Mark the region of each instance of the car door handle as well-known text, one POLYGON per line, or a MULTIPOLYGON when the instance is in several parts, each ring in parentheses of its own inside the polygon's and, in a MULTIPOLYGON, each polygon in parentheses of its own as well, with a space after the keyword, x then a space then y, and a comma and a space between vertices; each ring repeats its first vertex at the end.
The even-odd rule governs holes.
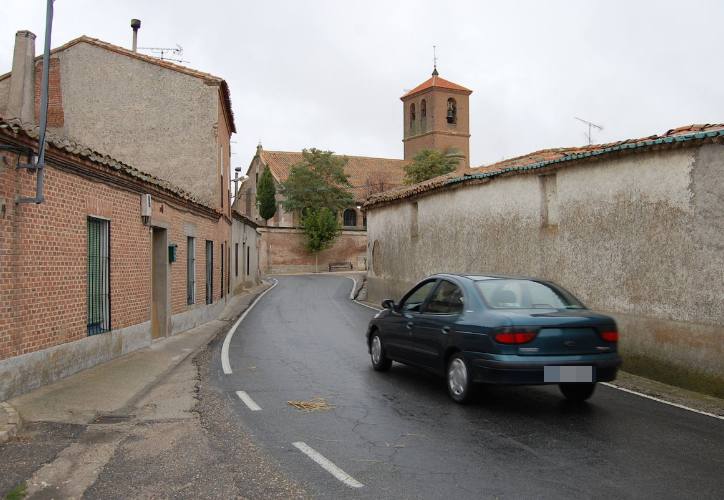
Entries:
POLYGON ((451 330, 452 329, 448 326, 446 326, 441 329, 442 334, 449 334, 451 330))
POLYGON ((408 330, 412 330, 413 326, 414 326, 413 322, 408 322, 406 325, 406 329, 408 330))

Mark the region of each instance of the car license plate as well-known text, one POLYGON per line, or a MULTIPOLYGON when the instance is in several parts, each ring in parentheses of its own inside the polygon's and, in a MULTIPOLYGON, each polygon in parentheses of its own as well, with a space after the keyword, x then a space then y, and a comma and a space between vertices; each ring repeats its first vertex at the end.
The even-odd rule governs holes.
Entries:
POLYGON ((544 366, 544 382, 559 383, 582 382, 586 382, 590 383, 594 381, 594 371, 592 366, 544 366))

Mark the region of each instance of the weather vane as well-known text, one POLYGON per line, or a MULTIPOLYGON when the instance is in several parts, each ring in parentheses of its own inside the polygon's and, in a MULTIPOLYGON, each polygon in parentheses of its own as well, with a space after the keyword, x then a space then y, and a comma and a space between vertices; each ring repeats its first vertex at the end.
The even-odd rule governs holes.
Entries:
POLYGON ((436 49, 436 45, 433 45, 433 59, 434 65, 433 76, 435 76, 438 74, 437 69, 437 62, 436 49))

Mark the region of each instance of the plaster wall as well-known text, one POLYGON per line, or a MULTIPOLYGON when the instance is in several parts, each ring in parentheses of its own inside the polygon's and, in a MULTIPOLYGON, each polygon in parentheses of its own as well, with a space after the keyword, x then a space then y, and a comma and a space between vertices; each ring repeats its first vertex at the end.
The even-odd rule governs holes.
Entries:
POLYGON ((10 81, 10 77, 0 81, 0 114, 6 117, 6 110, 9 93, 10 81))
POLYGON ((370 300, 378 301, 389 296, 398 299, 406 289, 425 276, 437 272, 505 273, 536 276, 554 281, 576 294, 587 306, 616 316, 622 332, 621 348, 629 368, 655 376, 666 376, 666 371, 702 376, 721 391, 724 378, 724 183, 724 145, 707 145, 695 148, 643 153, 570 165, 547 174, 556 176, 522 175, 497 178, 489 183, 444 191, 412 200, 371 209, 368 214, 369 260, 371 264, 368 282, 370 300))
POLYGON ((232 260, 230 269, 231 273, 231 290, 236 291, 242 288, 248 288, 254 286, 259 283, 260 278, 259 269, 259 252, 260 236, 257 229, 235 218, 232 222, 232 241, 231 245, 232 255, 232 260))
POLYGON ((214 207, 220 207, 219 180, 220 170, 218 134, 223 132, 224 125, 219 123, 220 100, 218 86, 208 85, 202 79, 163 68, 85 43, 79 43, 57 54, 61 64, 62 99, 64 111, 64 126, 58 132, 76 141, 171 182, 198 196, 200 200, 214 207))

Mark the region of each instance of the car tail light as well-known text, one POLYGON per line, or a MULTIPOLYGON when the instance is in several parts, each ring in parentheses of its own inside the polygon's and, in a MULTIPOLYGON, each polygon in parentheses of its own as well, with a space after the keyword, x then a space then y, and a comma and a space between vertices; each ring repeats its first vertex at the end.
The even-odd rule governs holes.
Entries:
POLYGON ((529 342, 535 338, 536 333, 530 332, 506 332, 502 333, 499 333, 495 335, 496 342, 504 344, 523 344, 529 342))
POLYGON ((607 330, 601 332, 600 335, 602 339, 608 342, 617 342, 619 338, 619 336, 618 331, 614 330, 607 330))

